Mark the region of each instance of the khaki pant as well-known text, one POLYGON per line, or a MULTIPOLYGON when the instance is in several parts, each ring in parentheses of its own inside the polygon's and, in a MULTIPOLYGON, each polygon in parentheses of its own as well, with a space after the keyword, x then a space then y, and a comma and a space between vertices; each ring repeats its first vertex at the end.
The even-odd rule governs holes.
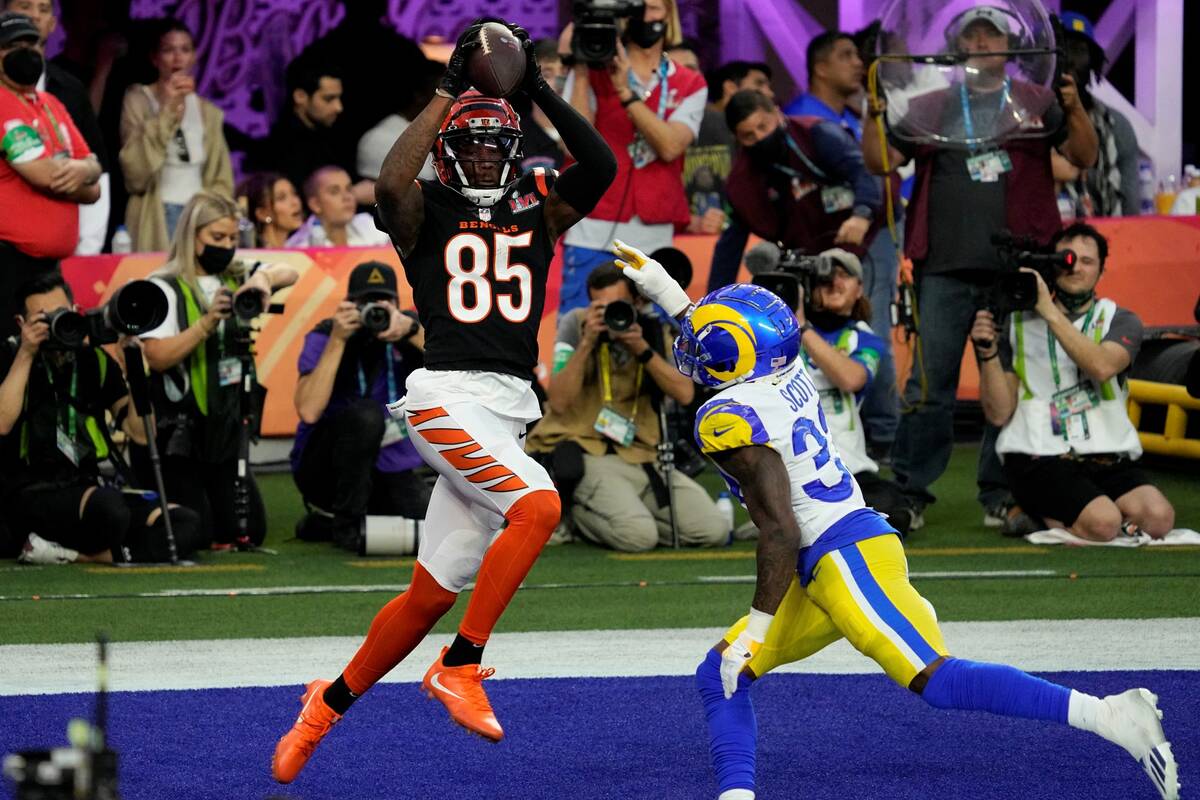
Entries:
MULTIPOLYGON (((616 455, 595 456, 584 454, 584 476, 574 492, 573 520, 585 538, 620 551, 647 551, 659 545, 671 545, 669 509, 658 505, 648 476, 643 465, 629 464, 616 455)), ((685 474, 675 470, 672 474, 676 520, 682 546, 713 546, 726 544, 729 536, 726 523, 706 490, 685 474)))

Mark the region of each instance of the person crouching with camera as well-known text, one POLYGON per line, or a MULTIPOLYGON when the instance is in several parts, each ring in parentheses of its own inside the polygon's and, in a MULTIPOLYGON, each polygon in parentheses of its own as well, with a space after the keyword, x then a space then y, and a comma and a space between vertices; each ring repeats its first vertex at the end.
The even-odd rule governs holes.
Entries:
MULTIPOLYGON (((131 440, 145 443, 144 426, 133 410, 120 365, 103 350, 81 341, 66 342, 52 334, 51 321, 74 311, 72 293, 60 274, 55 271, 33 278, 18 289, 14 303, 19 312, 20 339, 0 347, 0 371, 6 374, 0 387, 0 463, 6 476, 2 506, 16 535, 27 534, 18 559, 24 563, 111 562, 115 560, 166 561, 170 554, 160 508, 151 498, 100 485, 99 463, 110 454, 110 440, 103 431, 106 411, 131 440)), ((197 513, 187 508, 173 507, 170 512, 178 554, 185 557, 204 543, 197 513)))
POLYGON ((357 265, 350 275, 346 299, 339 304, 333 317, 322 321, 306 336, 298 365, 300 375, 294 399, 300 420, 291 457, 294 479, 311 511, 297 526, 297 538, 312 541, 332 541, 338 546, 358 551, 364 515, 371 514, 423 519, 430 499, 430 487, 413 470, 424 463, 407 435, 407 428, 390 416, 385 406, 404 395, 408 374, 423 365, 423 332, 415 317, 397 310, 397 275, 388 264, 372 261, 357 265))
MULTIPOLYGON (((158 440, 168 497, 200 512, 203 528, 218 550, 233 543, 238 528, 235 504, 243 364, 254 370, 253 359, 245 358, 251 320, 268 307, 270 294, 297 281, 297 270, 283 264, 249 266, 235 257, 238 237, 239 208, 232 199, 205 190, 196 194, 183 210, 166 263, 152 278, 166 291, 170 306, 165 323, 142 336, 146 360, 151 370, 151 391, 158 429, 158 440)), ((253 544, 261 544, 266 532, 266 518, 261 496, 249 472, 249 535, 253 544)), ((265 391, 253 380, 255 432, 265 391)))
MULTIPOLYGON (((663 393, 684 406, 693 400, 694 384, 662 356, 671 339, 670 327, 638 314, 635 286, 611 263, 595 268, 586 279, 590 305, 565 314, 559 324, 554 353, 554 370, 547 389, 549 410, 529 436, 529 450, 548 453, 563 445, 583 460, 572 480, 578 480, 572 496, 571 519, 585 538, 620 551, 643 551, 671 542, 670 515, 671 494, 681 544, 705 546, 725 544, 730 531, 706 490, 679 470, 671 471, 671 493, 655 467, 656 449, 662 434, 656 404, 663 393)), ((571 461, 557 452, 554 458, 556 481, 562 481, 571 461)))
POLYGON ((1144 326, 1134 313, 1094 294, 1108 254, 1107 239, 1092 226, 1077 222, 1055 235, 1053 242, 1056 251, 1073 250, 1077 258, 1069 272, 1057 272, 1052 290, 1036 271, 1038 299, 1033 312, 1013 312, 1006 331, 998 331, 991 311, 982 310, 976 313, 971 335, 979 365, 981 402, 988 421, 1001 428, 996 447, 1017 503, 1029 514, 1090 541, 1112 541, 1129 525, 1159 539, 1174 527, 1174 509, 1136 463, 1143 450, 1126 410, 1128 369, 1140 348, 1144 326))

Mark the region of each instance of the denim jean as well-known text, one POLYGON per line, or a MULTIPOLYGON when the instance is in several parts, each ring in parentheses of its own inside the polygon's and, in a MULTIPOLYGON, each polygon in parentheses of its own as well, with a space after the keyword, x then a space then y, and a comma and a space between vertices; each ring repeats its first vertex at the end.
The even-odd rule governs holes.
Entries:
POLYGON ((734 215, 728 226, 719 236, 713 251, 707 288, 708 293, 735 282, 742 262, 742 258, 749 236, 749 229, 734 215))
MULTIPOLYGON (((962 356, 976 311, 984 299, 987 288, 949 274, 921 275, 919 269, 916 288, 919 319, 918 353, 904 391, 905 409, 901 415, 893 453, 893 469, 906 494, 922 508, 936 499, 929 488, 943 473, 948 465, 954 442, 953 417, 962 356)), ((984 432, 977 472, 979 488, 978 500, 986 509, 1009 498, 1006 480, 995 452, 996 428, 984 432)))
POLYGON ((166 229, 168 239, 173 239, 175 231, 185 206, 181 204, 163 203, 163 206, 166 229))
POLYGON ((611 252, 574 246, 563 246, 562 275, 558 312, 559 319, 568 312, 574 309, 588 306, 590 302, 587 286, 587 278, 594 269, 603 264, 612 263, 615 257, 611 252))
POLYGON ((876 236, 863 261, 863 275, 864 293, 872 306, 871 328, 885 343, 876 374, 862 404, 861 414, 867 439, 874 444, 889 446, 894 442, 900 417, 892 346, 891 304, 895 296, 898 264, 895 243, 886 226, 876 236))

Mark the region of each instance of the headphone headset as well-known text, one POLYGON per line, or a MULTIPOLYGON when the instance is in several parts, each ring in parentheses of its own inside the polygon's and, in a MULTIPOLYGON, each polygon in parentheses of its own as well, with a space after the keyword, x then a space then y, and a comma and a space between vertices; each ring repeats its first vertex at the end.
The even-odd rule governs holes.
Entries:
POLYGON ((948 23, 944 30, 944 34, 948 49, 952 52, 957 51, 957 38, 961 32, 959 22, 966 15, 983 8, 1005 15, 1011 19, 1010 30, 1007 34, 1008 43, 1006 47, 1010 50, 1034 49, 1025 24, 1019 15, 1011 10, 1002 7, 990 5, 983 5, 969 8, 955 15, 948 23), (1011 32, 1014 27, 1017 33, 1011 32))

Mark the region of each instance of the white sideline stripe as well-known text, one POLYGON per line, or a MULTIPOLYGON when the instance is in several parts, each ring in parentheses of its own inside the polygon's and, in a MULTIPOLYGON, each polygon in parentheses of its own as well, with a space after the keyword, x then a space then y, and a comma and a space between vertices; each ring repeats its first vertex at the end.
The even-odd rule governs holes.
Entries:
MULTIPOLYGON (((1007 663, 1032 671, 1121 670, 1200 670, 1200 618, 1139 620, 1045 620, 941 623, 951 653, 978 660, 1007 663)), ((298 687, 316 677, 335 678, 362 642, 358 636, 114 643, 109 647, 111 690, 159 690, 291 685, 298 687)), ((627 677, 692 674, 706 651, 724 634, 724 627, 655 630, 500 633, 490 639, 486 660, 501 678, 595 677, 627 677)), ((95 646, 91 644, 0 646, 0 696, 94 691, 95 684, 95 646)), ((879 668, 841 641, 799 664, 784 667, 779 671, 834 674, 878 674, 879 668)), ((450 634, 433 635, 383 680, 391 682, 418 682, 450 634)))

